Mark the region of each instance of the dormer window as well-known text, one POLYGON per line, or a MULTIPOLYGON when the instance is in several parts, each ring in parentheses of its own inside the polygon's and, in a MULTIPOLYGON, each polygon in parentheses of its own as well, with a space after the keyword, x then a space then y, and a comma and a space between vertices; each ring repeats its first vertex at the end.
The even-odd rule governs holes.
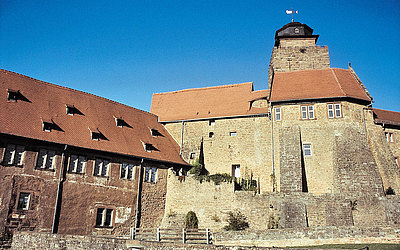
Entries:
POLYGON ((54 127, 54 124, 52 120, 43 120, 42 118, 42 130, 46 132, 51 132, 54 127))
POLYGON ((151 129, 151 134, 153 137, 157 137, 163 135, 156 129, 151 129))
POLYGON ((78 110, 72 105, 66 105, 66 114, 69 115, 73 115, 78 113, 78 110))
POLYGON ((99 141, 101 137, 101 133, 99 132, 97 132, 91 131, 91 139, 94 140, 99 141))
POLYGON ((115 118, 116 124, 117 127, 121 127, 122 128, 124 126, 125 122, 124 120, 119 118, 115 118))
POLYGON ((19 95, 19 91, 15 90, 8 89, 8 94, 7 99, 8 101, 12 101, 17 102, 18 98, 20 94, 19 95))
POLYGON ((145 151, 148 152, 152 152, 153 148, 152 144, 146 143, 145 142, 144 148, 145 146, 145 151))

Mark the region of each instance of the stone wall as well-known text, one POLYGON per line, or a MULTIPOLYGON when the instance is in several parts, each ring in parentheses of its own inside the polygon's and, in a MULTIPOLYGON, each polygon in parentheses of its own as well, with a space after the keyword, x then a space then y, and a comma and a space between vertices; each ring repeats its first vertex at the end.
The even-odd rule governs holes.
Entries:
POLYGON ((328 48, 327 46, 323 47, 317 46, 311 46, 307 43, 303 43, 298 41, 292 46, 284 47, 274 47, 272 53, 270 63, 270 67, 272 67, 275 72, 288 72, 301 70, 324 69, 330 69, 330 64, 328 48))
POLYGON ((199 228, 209 228, 215 231, 220 231, 226 224, 227 212, 239 210, 247 217, 251 230, 266 230, 271 227, 271 222, 275 221, 276 228, 303 228, 353 226, 358 226, 362 227, 379 225, 386 226, 399 224, 399 206, 400 196, 376 197, 368 193, 364 194, 356 193, 350 195, 332 194, 316 195, 302 192, 286 194, 282 193, 272 193, 256 194, 250 191, 234 191, 233 183, 223 183, 216 185, 212 182, 200 182, 191 177, 186 177, 185 180, 180 180, 171 172, 168 176, 167 192, 165 212, 161 227, 183 227, 184 218, 188 211, 194 211, 199 219, 199 228))

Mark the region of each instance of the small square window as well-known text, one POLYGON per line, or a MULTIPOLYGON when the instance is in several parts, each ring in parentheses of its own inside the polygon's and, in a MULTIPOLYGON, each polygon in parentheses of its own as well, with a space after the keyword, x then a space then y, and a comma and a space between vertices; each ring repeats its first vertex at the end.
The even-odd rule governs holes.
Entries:
POLYGON ((195 155, 197 155, 195 153, 191 153, 190 155, 190 159, 195 159, 195 155))
POLYGON ((30 193, 21 192, 19 195, 17 207, 18 210, 28 210, 29 208, 30 197, 30 193))
POLYGON ((209 126, 214 126, 215 125, 215 121, 216 120, 212 119, 210 120, 209 121, 209 126))
POLYGON ((97 141, 99 141, 101 137, 101 133, 97 132, 93 132, 92 130, 91 135, 91 139, 97 141))
POLYGON ((214 137, 214 133, 213 132, 209 132, 209 138, 213 138, 214 137))
POLYGON ((282 108, 278 107, 274 109, 275 111, 275 119, 276 121, 280 121, 282 117, 281 116, 281 109, 282 108))
POLYGON ((96 219, 96 227, 112 227, 113 209, 107 208, 97 208, 96 219))
POLYGON ((236 136, 237 134, 237 132, 230 132, 230 136, 236 136))
POLYGON ((311 148, 311 144, 303 144, 303 148, 304 156, 311 156, 312 154, 311 148))

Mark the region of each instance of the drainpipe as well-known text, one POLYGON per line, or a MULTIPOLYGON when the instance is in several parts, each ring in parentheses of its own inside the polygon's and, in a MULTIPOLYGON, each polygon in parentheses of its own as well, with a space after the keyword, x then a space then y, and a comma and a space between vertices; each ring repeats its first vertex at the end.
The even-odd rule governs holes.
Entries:
POLYGON ((135 218, 135 228, 138 228, 139 226, 140 215, 141 203, 141 199, 142 181, 143 172, 142 168, 143 162, 144 161, 142 157, 141 162, 139 168, 139 175, 137 193, 136 211, 135 218))
POLYGON ((182 121, 181 130, 181 142, 180 153, 180 157, 182 154, 183 144, 184 140, 183 135, 184 137, 184 121, 182 121))
POLYGON ((363 107, 362 111, 363 115, 364 131, 366 136, 367 136, 367 131, 365 117, 364 110, 367 109, 372 106, 372 103, 369 104, 364 107, 363 107))
POLYGON ((53 221, 52 226, 52 232, 53 234, 57 233, 58 229, 58 223, 60 212, 60 205, 62 193, 62 186, 65 179, 64 176, 64 171, 65 153, 66 151, 68 146, 66 145, 65 144, 62 154, 62 158, 60 171, 59 176, 57 193, 56 197, 56 201, 54 209, 53 221))
POLYGON ((273 131, 274 133, 273 126, 273 106, 271 105, 270 119, 271 123, 271 146, 272 164, 272 170, 273 180, 272 178, 273 184, 273 192, 277 191, 275 190, 276 178, 275 174, 274 159, 274 138, 273 131))

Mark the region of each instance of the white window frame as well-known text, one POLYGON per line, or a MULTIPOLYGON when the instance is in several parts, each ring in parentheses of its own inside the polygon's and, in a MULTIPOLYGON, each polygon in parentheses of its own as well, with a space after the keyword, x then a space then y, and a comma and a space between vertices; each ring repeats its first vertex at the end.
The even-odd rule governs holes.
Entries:
POLYGON ((56 155, 54 150, 40 149, 38 155, 36 167, 39 169, 54 169, 54 167, 56 160, 56 155))
POLYGON ((156 167, 145 167, 145 171, 144 180, 145 182, 156 183, 157 180, 158 170, 156 167))
POLYGON ((308 107, 306 106, 301 106, 301 118, 304 119, 308 119, 308 107))
POLYGON ((311 143, 303 143, 303 153, 305 157, 313 156, 312 155, 312 147, 311 143), (307 153, 308 151, 309 153, 309 154, 307 153))
POLYGON ((281 121, 282 119, 282 112, 281 107, 276 107, 274 108, 275 120, 277 121, 281 121))
POLYGON ((120 178, 123 179, 131 180, 134 179, 134 170, 135 166, 131 163, 122 162, 121 167, 120 178))
POLYGON ((338 118, 342 117, 341 104, 339 103, 335 103, 334 106, 335 117, 338 118), (339 114, 337 113, 339 110, 339 114))
POLYGON ((329 118, 335 118, 334 105, 335 104, 327 104, 328 119, 329 118))
POLYGON ((69 167, 68 169, 70 173, 84 173, 86 166, 86 158, 85 156, 77 155, 71 155, 69 159, 69 167), (80 171, 77 170, 79 169, 80 171))
POLYGON ((96 210, 96 227, 113 227, 114 209, 112 208, 102 207, 98 207, 96 210), (107 211, 108 211, 111 210, 110 224, 109 225, 105 225, 107 215, 107 211), (99 213, 99 209, 102 209, 101 216, 101 223, 99 224, 98 225, 97 220, 99 213))
POLYGON ((24 146, 12 144, 7 144, 3 162, 7 165, 13 165, 20 166, 22 165, 24 156, 25 148, 24 146))
POLYGON ((308 118, 311 119, 315 119, 314 105, 309 105, 308 107, 307 105, 308 113, 308 118))
POLYGON ((93 175, 94 176, 104 177, 108 177, 109 173, 110 162, 107 160, 99 158, 96 158, 94 162, 93 175))

